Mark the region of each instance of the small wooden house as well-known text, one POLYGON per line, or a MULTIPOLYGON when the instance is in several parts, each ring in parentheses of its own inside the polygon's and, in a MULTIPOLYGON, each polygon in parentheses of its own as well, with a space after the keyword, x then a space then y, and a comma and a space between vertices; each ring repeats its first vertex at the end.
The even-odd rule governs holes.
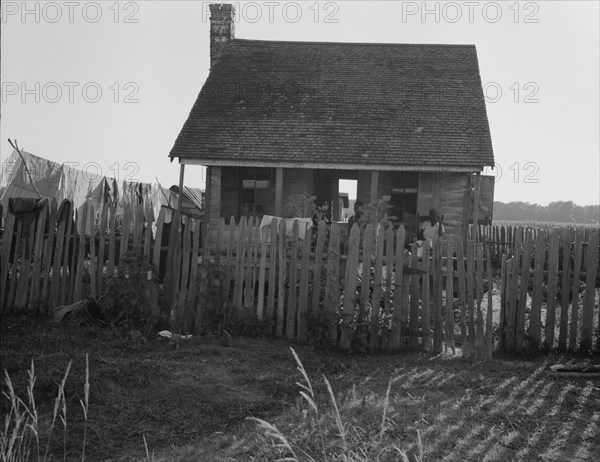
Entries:
POLYGON ((226 4, 211 4, 210 73, 170 153, 171 160, 178 158, 181 164, 181 182, 185 164, 207 166, 206 214, 210 219, 262 215, 288 216, 302 211, 306 196, 317 196, 317 204, 333 204, 333 219, 340 219, 339 180, 357 179, 357 198, 365 202, 390 195, 391 214, 407 227, 409 236, 417 231, 419 215, 424 218, 432 207, 443 215, 447 232, 464 235, 473 215, 473 185, 484 168, 495 164, 475 45, 459 45, 289 42, 236 39, 234 35, 234 6, 226 4))

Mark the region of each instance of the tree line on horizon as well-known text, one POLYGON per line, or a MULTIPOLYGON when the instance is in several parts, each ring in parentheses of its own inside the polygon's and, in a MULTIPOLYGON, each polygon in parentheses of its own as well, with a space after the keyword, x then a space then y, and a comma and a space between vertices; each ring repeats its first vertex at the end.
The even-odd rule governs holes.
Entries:
POLYGON ((551 222, 566 223, 589 224, 600 224, 600 205, 589 205, 581 206, 569 201, 552 202, 545 206, 520 201, 507 203, 494 201, 493 219, 500 221, 528 221, 551 222))

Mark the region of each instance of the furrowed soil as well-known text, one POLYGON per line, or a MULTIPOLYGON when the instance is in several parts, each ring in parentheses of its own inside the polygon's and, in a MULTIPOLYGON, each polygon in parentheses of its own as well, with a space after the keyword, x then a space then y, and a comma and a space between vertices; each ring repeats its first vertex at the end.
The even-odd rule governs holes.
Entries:
MULTIPOLYGON (((261 437, 255 423, 246 419, 253 416, 275 423, 294 443, 301 437, 294 431, 294 420, 306 414, 306 405, 299 399, 297 381, 303 381, 289 347, 295 348, 324 407, 330 402, 322 376, 329 378, 346 424, 378 433, 381 420, 380 409, 391 377, 385 436, 413 457, 417 452, 417 429, 422 437, 424 460, 489 461, 594 461, 600 453, 600 378, 559 377, 548 368, 555 363, 575 362, 600 363, 599 356, 585 359, 558 356, 499 360, 483 362, 460 359, 449 353, 435 357, 417 354, 348 355, 316 351, 312 347, 259 338, 234 338, 230 346, 224 346, 217 337, 196 338, 178 343, 157 339, 147 340, 132 333, 118 333, 95 327, 51 322, 14 313, 2 315, 0 360, 18 395, 25 400, 28 371, 34 361, 36 380, 34 390, 42 438, 49 432, 56 393, 69 361, 73 361, 65 389, 67 405, 67 440, 64 446, 62 422, 57 421, 50 446, 53 459, 80 460, 84 441, 84 419, 81 407, 85 378, 85 355, 89 354, 90 396, 86 438, 86 461, 146 460, 145 439, 151 460, 209 461, 274 460, 270 442, 261 437)), ((3 422, 11 407, 8 400, 3 395, 0 413, 3 422)))

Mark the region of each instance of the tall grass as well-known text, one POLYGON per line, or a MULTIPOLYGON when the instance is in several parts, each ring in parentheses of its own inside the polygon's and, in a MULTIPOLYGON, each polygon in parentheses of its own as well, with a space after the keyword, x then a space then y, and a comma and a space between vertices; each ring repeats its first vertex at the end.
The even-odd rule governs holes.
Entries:
MULTIPOLYGON (((312 383, 300 359, 292 347, 290 349, 296 362, 298 370, 303 378, 304 382, 297 382, 301 399, 297 412, 288 414, 281 418, 282 424, 290 429, 287 435, 276 426, 262 419, 252 417, 248 419, 258 423, 258 428, 269 445, 268 451, 274 451, 276 455, 268 454, 269 458, 280 462, 319 461, 340 461, 355 462, 378 461, 395 461, 410 462, 407 452, 399 447, 397 438, 387 432, 394 426, 389 417, 390 407, 390 395, 392 383, 390 378, 383 401, 367 406, 364 397, 361 401, 354 392, 351 401, 340 406, 329 380, 322 376, 328 393, 328 399, 323 405, 319 405, 312 383), (359 408, 361 418, 352 418, 355 408, 359 408), (381 412, 381 418, 374 416, 376 412, 381 412), (306 408, 302 409, 301 402, 305 402, 306 408)), ((422 462, 424 457, 420 434, 417 430, 417 454, 413 456, 413 461, 422 462)))
MULTIPOLYGON (((7 391, 3 391, 2 395, 9 401, 10 405, 9 411, 5 417, 3 426, 0 430, 0 462, 10 462, 47 461, 51 460, 50 447, 58 418, 62 424, 63 434, 62 440, 63 448, 63 460, 66 460, 67 452, 67 404, 65 394, 65 387, 73 361, 69 362, 57 392, 48 430, 42 425, 35 399, 34 390, 36 380, 35 365, 32 359, 30 368, 28 372, 27 395, 25 399, 21 398, 15 391, 12 380, 5 369, 5 383, 7 391)), ((84 412, 84 430, 82 456, 82 461, 85 460, 86 433, 89 404, 89 362, 88 355, 86 355, 86 375, 84 387, 84 399, 80 401, 84 412)))

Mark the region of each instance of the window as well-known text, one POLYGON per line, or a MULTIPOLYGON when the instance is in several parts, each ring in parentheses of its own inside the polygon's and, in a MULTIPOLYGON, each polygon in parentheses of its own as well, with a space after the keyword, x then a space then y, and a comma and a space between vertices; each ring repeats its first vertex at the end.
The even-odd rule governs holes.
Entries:
POLYGON ((270 168, 248 167, 223 167, 221 185, 222 189, 221 200, 221 208, 222 216, 228 221, 232 215, 237 221, 243 216, 248 217, 261 217, 272 210, 274 202, 274 169, 270 168))

